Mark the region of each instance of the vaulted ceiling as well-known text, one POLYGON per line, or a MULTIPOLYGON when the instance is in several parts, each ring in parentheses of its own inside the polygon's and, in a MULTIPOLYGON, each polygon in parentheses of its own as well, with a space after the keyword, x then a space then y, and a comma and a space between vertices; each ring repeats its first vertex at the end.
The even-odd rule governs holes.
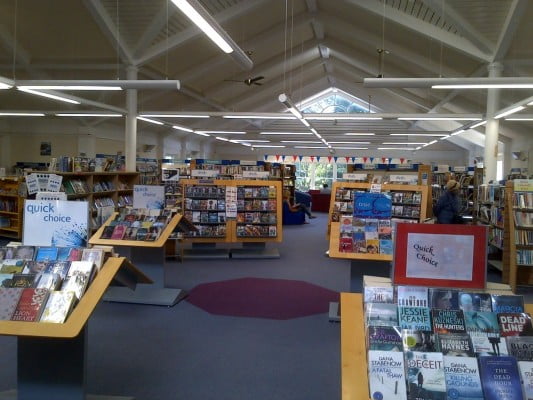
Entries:
MULTIPOLYGON (((421 142, 420 138, 401 136, 388 137, 391 132, 453 132, 466 122, 432 122, 400 121, 393 117, 404 113, 485 114, 487 90, 454 91, 423 88, 367 88, 362 79, 370 77, 487 77, 489 65, 497 61, 503 65, 502 76, 533 77, 533 27, 533 1, 523 0, 201 0, 202 4, 253 61, 253 69, 245 70, 230 56, 223 53, 180 12, 170 0, 1 0, 0 5, 0 76, 14 80, 43 79, 127 79, 127 70, 136 71, 138 79, 179 79, 181 90, 139 90, 139 113, 158 112, 209 112, 212 118, 158 118, 168 125, 149 127, 161 133, 169 131, 173 122, 197 130, 245 130, 245 139, 261 139, 260 131, 307 131, 298 120, 254 119, 222 119, 223 112, 286 113, 286 107, 278 101, 278 94, 288 93, 295 104, 332 86, 359 98, 369 109, 391 117, 376 121, 316 120, 311 123, 327 141, 359 140, 344 133, 374 132, 369 149, 375 149, 385 141, 398 143, 421 142), (246 85, 244 80, 262 75, 261 85, 246 85)), ((126 95, 122 92, 70 93, 84 100, 81 105, 67 105, 11 89, 0 91, 0 110, 44 110, 50 115, 58 111, 99 110, 125 111, 126 95)), ((433 144, 430 150, 451 150, 483 144, 483 127, 433 144)), ((501 121, 501 133, 505 138, 528 137, 533 126, 531 122, 501 121)), ((531 88, 501 91, 500 109, 532 95, 531 88)), ((78 123, 91 126, 108 123, 123 124, 123 119, 82 118, 78 123)), ((175 130, 176 135, 207 141, 216 139, 175 130)), ((302 138, 295 135, 270 138, 271 143, 302 138)))

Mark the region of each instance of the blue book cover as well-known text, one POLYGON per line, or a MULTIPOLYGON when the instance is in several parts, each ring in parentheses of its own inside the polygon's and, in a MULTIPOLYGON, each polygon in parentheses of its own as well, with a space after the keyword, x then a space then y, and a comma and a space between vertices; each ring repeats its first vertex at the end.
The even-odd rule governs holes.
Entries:
POLYGON ((444 356, 444 370, 446 383, 447 395, 447 399, 476 400, 480 400, 484 399, 481 384, 477 359, 474 357, 450 356, 444 356))
POLYGON ((35 257, 35 261, 49 261, 56 260, 57 258, 58 252, 58 248, 56 247, 39 247, 37 250, 35 257))
POLYGON ((398 316, 400 327, 403 329, 419 330, 426 331, 431 331, 432 329, 430 314, 430 308, 425 307, 398 306, 398 316))
POLYGON ((358 218, 391 218, 392 203, 390 195, 382 193, 356 192, 354 198, 354 208, 353 215, 358 218))
POLYGON ((484 394, 486 400, 524 400, 521 384, 521 380, 517 362, 515 358, 511 356, 485 356, 479 358, 480 375, 484 394))
POLYGON ((524 312, 524 303, 523 296, 519 295, 492 295, 492 311, 496 313, 520 313, 524 312))
POLYGON ((387 254, 392 255, 393 253, 393 241, 391 240, 385 239, 381 239, 380 238, 379 243, 380 254, 387 254))

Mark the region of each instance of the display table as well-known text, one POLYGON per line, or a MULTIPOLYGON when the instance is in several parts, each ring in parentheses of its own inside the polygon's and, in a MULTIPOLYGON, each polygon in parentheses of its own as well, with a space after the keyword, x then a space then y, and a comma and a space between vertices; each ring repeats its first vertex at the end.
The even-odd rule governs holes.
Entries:
MULTIPOLYGON (((85 400, 89 398, 85 393, 87 354, 87 321, 108 287, 117 277, 121 270, 134 281, 150 282, 150 279, 123 257, 113 258, 107 260, 76 307, 63 324, 49 323, 10 321, 0 321, 0 335, 17 336, 17 391, 12 391, 0 393, 0 399, 40 400, 44 399, 65 400, 85 400)), ((100 397, 102 399, 110 399, 114 397, 100 397)))
MULTIPOLYGON (((363 297, 361 293, 341 293, 341 370, 342 400, 357 400, 370 399, 368 384, 368 380, 366 347, 363 306, 363 297)), ((526 312, 533 314, 533 304, 525 304, 526 312)))

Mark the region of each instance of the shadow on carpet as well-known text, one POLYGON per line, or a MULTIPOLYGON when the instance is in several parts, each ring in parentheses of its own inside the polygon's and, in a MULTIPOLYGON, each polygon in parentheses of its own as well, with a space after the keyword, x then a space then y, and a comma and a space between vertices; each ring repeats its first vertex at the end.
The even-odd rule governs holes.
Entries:
POLYGON ((339 302, 339 293, 325 288, 302 281, 292 280, 256 278, 243 278, 202 284, 192 288, 186 301, 212 314, 243 317, 263 318, 283 320, 297 318, 316 314, 327 313, 329 309, 329 302, 339 302))

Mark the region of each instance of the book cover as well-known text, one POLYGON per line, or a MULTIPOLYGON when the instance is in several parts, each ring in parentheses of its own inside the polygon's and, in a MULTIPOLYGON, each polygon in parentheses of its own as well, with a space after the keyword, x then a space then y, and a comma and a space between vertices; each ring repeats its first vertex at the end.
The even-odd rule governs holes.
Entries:
POLYGON ((403 353, 398 352, 394 352, 375 350, 368 351, 368 367, 370 394, 372 399, 390 399, 407 400, 403 353))
POLYGON ((31 322, 38 321, 40 317, 42 307, 45 302, 49 293, 47 289, 35 288, 25 288, 23 289, 18 303, 11 319, 14 321, 26 321, 31 322))
POLYGON ((465 312, 469 311, 473 311, 492 312, 492 299, 490 293, 481 293, 463 292, 459 292, 459 308, 465 312))
POLYGON ((398 306, 429 307, 428 298, 428 292, 427 288, 422 287, 410 286, 397 286, 397 302, 398 306))
POLYGON ((367 344, 368 350, 377 350, 401 352, 403 351, 401 332, 398 326, 369 326, 367 329, 367 344))
POLYGON ((83 248, 79 248, 75 247, 76 248, 71 248, 70 253, 69 251, 69 256, 67 261, 80 261, 81 259, 83 248))
POLYGON ((10 320, 16 308, 20 298, 23 289, 15 288, 10 288, 0 287, 0 320, 10 320))
POLYGON ((492 301, 492 311, 498 313, 524 313, 524 303, 523 296, 519 295, 491 295, 492 301))
POLYGON ((15 246, 14 254, 13 258, 18 259, 26 260, 30 260, 34 259, 34 256, 35 250, 34 246, 17 246, 16 248, 15 246))
POLYGON ((402 340, 402 344, 404 352, 412 351, 429 352, 437 352, 436 340, 435 335, 432 331, 424 331, 416 330, 402 329, 401 332, 402 340))
MULTIPOLYGON (((120 224, 115 226, 111 235, 111 238, 109 239, 116 240, 121 240, 123 239, 127 228, 125 225, 120 224)), ((82 253, 82 257, 83 259, 83 255, 82 253)))
POLYGON ((11 282, 13 275, 14 274, 8 274, 0 273, 0 287, 13 287, 11 286, 11 282))
POLYGON ((38 247, 36 253, 35 257, 35 261, 47 261, 56 260, 58 255, 58 248, 56 247, 38 247))
POLYGON ((92 275, 93 267, 93 263, 89 261, 77 261, 72 263, 66 278, 61 286, 61 291, 73 291, 78 301, 83 295, 89 284, 90 279, 92 275))
POLYGON ((340 228, 340 232, 343 233, 349 233, 351 234, 353 230, 352 220, 352 216, 342 216, 341 219, 340 228))
POLYGON ((47 265, 43 272, 46 273, 51 273, 58 274, 61 278, 62 280, 66 278, 67 275, 71 265, 72 261, 50 261, 47 265))
POLYGON ((339 251, 342 252, 352 252, 353 250, 353 241, 351 236, 343 235, 339 238, 339 251))
POLYGON ((369 254, 377 254, 380 252, 379 247, 379 241, 376 237, 376 239, 367 239, 366 242, 366 252, 369 254))
POLYGON ((107 225, 109 226, 105 226, 103 230, 100 238, 103 239, 111 239, 112 236, 115 228, 115 226, 113 226, 107 225))
POLYGON ((2 266, 0 268, 0 273, 7 274, 9 274, 22 273, 24 268, 25 262, 24 260, 14 259, 7 259, 2 262, 2 266))
POLYGON ((393 304, 394 300, 394 288, 391 286, 383 287, 385 286, 364 286, 364 303, 386 303, 393 304))
POLYGON ((34 288, 44 288, 50 290, 57 290, 61 283, 61 278, 59 274, 55 273, 42 273, 38 274, 34 282, 34 288))
POLYGON ((518 361, 519 369, 525 396, 525 399, 529 400, 533 400, 533 361, 518 361))
POLYGON ((56 260, 61 261, 67 261, 69 258, 70 252, 72 248, 70 247, 58 247, 58 251, 57 255, 56 260))
POLYGON ((399 324, 402 329, 406 329, 428 331, 432 330, 431 320, 430 313, 430 309, 426 307, 398 306, 398 316, 399 324))
POLYGON ((48 261, 38 261, 28 260, 30 261, 26 261, 22 273, 27 274, 34 273, 32 274, 37 274, 43 272, 46 267, 48 263, 48 261))
POLYGON ((478 356, 497 355, 507 355, 507 347, 505 343, 505 340, 500 337, 500 331, 496 313, 490 312, 485 312, 467 311, 464 312, 466 329, 470 336, 473 343, 475 352, 478 356))
POLYGON ((433 331, 436 333, 466 333, 465 320, 463 312, 460 310, 454 310, 432 309, 432 317, 433 331))
POLYGON ((36 274, 13 274, 13 275, 11 283, 11 287, 18 288, 28 288, 33 287, 36 276, 36 274))
POLYGON ((73 306, 76 298, 74 292, 70 291, 65 292, 61 291, 52 291, 49 296, 42 313, 40 322, 57 323, 64 323, 73 306))
POLYGON ((533 361, 533 336, 507 336, 506 339, 508 354, 515 357, 519 361, 533 361))
POLYGON ((136 240, 145 240, 146 237, 148 233, 148 229, 146 228, 138 228, 136 236, 136 240))
POLYGON ((513 336, 533 336, 533 328, 531 320, 531 316, 527 313, 498 313, 497 316, 500 329, 500 334, 502 337, 513 336))
POLYGON ((380 254, 385 254, 392 255, 393 253, 393 242, 392 240, 384 239, 380 239, 379 242, 379 250, 380 254))
POLYGON ((443 359, 443 354, 436 352, 426 352, 410 351, 405 354, 405 365, 407 373, 408 397, 409 400, 446 400, 446 390, 443 359))
POLYGON ((103 264, 104 256, 104 249, 98 248, 87 248, 83 249, 82 254, 81 261, 89 261, 93 262, 98 271, 100 270, 103 264))
POLYGON ((367 326, 398 326, 397 306, 395 304, 377 303, 365 303, 365 320, 367 326))
POLYGON ((434 309, 444 309, 459 310, 459 290, 447 289, 430 288, 428 293, 430 302, 430 307, 434 309))
POLYGON ((447 392, 447 398, 451 400, 457 399, 470 400, 484 400, 477 359, 474 357, 459 357, 446 355, 443 357, 446 388, 447 392))
POLYGON ((478 357, 481 381, 485 400, 524 400, 521 384, 517 361, 513 356, 484 356, 486 357, 478 357))
POLYGON ((134 227, 128 227, 125 232, 124 239, 125 240, 136 240, 136 236, 138 228, 134 227))
POLYGON ((475 353, 473 345, 470 336, 466 333, 461 333, 457 334, 453 333, 447 334, 437 334, 437 350, 444 354, 442 355, 461 357, 475 357, 475 353))

